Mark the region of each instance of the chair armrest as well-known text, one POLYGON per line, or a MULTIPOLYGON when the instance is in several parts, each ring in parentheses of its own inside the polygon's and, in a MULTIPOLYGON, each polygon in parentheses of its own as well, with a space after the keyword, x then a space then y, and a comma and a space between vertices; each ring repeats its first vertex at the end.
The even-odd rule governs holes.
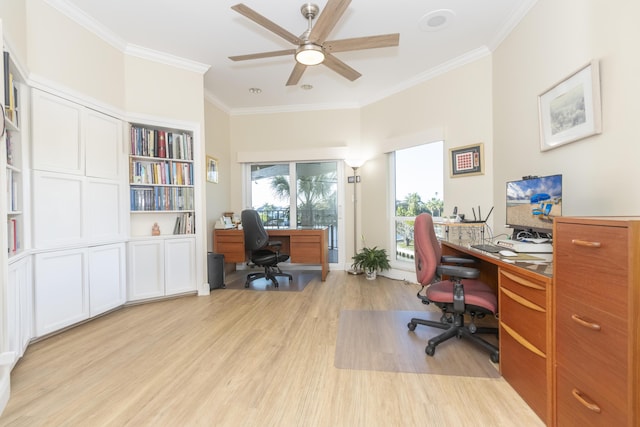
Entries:
POLYGON ((475 279, 479 277, 480 271, 474 268, 455 265, 439 265, 436 270, 437 274, 440 276, 444 275, 454 277, 465 279, 475 279))
POLYGON ((466 258, 449 255, 443 255, 441 258, 441 262, 443 263, 460 264, 472 264, 477 262, 478 261, 472 258, 466 258))
POLYGON ((281 247, 282 246, 282 242, 280 241, 268 241, 267 246, 277 247, 281 247))

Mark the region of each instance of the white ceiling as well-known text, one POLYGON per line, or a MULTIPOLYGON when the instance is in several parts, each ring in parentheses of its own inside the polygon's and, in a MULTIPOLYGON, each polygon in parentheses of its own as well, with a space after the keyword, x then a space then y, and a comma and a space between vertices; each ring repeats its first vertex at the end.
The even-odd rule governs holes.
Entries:
MULTIPOLYGON (((351 82, 322 65, 307 68, 298 85, 289 87, 285 85, 294 64, 293 56, 287 56, 236 62, 229 60, 229 56, 295 48, 291 44, 231 9, 239 0, 45 0, 50 4, 121 49, 183 59, 210 67, 204 77, 206 95, 227 111, 290 110, 325 108, 359 107, 416 84, 455 66, 478 58, 494 50, 537 0, 353 0, 329 36, 330 40, 400 32, 400 46, 349 52, 335 53, 337 57, 361 73, 363 77, 351 82), (453 17, 438 31, 424 30, 424 15, 448 9, 453 17), (261 94, 250 94, 249 89, 254 87, 262 89, 261 94), (313 90, 300 89, 303 84, 313 85, 313 90)), ((299 0, 280 0, 276 1, 242 0, 247 6, 294 34, 301 35, 308 25, 299 8, 306 2, 299 0)), ((321 11, 327 0, 316 0, 321 11)))

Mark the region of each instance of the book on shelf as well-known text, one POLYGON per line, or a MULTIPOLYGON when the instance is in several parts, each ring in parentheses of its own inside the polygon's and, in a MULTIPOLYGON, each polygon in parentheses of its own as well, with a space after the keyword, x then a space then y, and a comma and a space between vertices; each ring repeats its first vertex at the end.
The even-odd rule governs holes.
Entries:
POLYGON ((132 125, 130 139, 130 152, 132 156, 153 157, 180 160, 193 160, 192 137, 190 134, 162 130, 148 129, 132 125))
POLYGON ((13 152, 12 137, 11 132, 7 130, 6 132, 6 136, 5 140, 6 144, 6 157, 7 165, 13 166, 13 152))
POLYGON ((17 220, 12 218, 7 221, 8 253, 11 254, 15 254, 20 247, 20 244, 18 239, 17 220))
POLYGON ((173 232, 174 235, 187 234, 195 234, 194 214, 190 212, 184 213, 177 216, 173 232))
POLYGON ((9 83, 10 65, 10 56, 9 52, 5 51, 3 53, 3 60, 4 82, 4 104, 7 108, 10 104, 9 99, 10 87, 9 83))

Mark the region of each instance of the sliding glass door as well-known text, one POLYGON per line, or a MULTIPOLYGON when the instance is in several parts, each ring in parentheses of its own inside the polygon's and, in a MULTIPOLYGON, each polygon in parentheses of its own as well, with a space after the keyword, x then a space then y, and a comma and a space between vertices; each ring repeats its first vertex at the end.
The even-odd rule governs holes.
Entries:
POLYGON ((338 197, 337 162, 332 161, 324 162, 305 162, 250 164, 250 195, 249 199, 251 206, 259 212, 266 227, 279 228, 298 228, 327 227, 329 231, 329 246, 330 262, 335 263, 338 259, 338 197))

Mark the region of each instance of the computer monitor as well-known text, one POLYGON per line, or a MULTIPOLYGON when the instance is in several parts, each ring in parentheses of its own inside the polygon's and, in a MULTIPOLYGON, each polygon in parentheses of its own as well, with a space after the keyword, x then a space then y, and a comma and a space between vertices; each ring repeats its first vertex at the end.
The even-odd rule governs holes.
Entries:
POLYGON ((514 229, 514 234, 524 231, 547 234, 552 232, 553 218, 557 217, 562 215, 562 174, 527 178, 506 183, 506 225, 514 229))

